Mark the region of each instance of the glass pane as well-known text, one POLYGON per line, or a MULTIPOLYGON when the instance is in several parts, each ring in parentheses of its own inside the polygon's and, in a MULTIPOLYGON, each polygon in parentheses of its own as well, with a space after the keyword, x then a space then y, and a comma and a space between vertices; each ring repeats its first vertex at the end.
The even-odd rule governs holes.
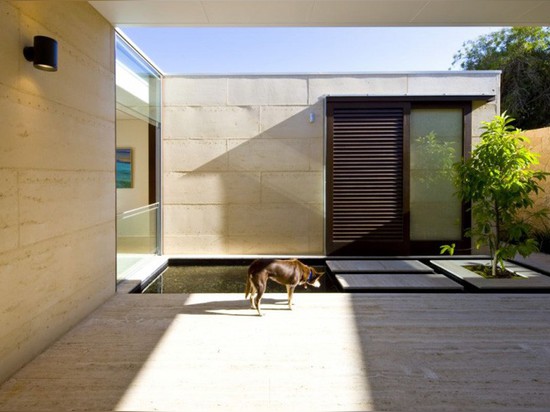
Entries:
POLYGON ((411 164, 410 181, 410 240, 459 240, 461 236, 461 204, 459 200, 454 194, 456 190, 452 181, 452 164, 460 159, 462 155, 463 129, 463 116, 462 109, 412 109, 410 117, 410 143, 411 149, 410 160, 411 164))
POLYGON ((160 210, 157 202, 158 160, 157 150, 160 127, 161 78, 159 73, 135 50, 117 35, 116 40, 116 101, 117 105, 116 128, 117 226, 117 280, 124 279, 156 255, 159 251, 158 223, 160 210))
POLYGON ((159 203, 137 209, 119 214, 117 217, 117 281, 128 275, 128 271, 139 267, 144 263, 152 256, 158 254, 157 241, 157 227, 159 208, 159 203))
POLYGON ((153 124, 160 122, 161 104, 160 98, 161 94, 161 79, 159 73, 122 39, 118 35, 116 38, 116 81, 117 109, 121 110, 130 115, 147 121, 153 124))

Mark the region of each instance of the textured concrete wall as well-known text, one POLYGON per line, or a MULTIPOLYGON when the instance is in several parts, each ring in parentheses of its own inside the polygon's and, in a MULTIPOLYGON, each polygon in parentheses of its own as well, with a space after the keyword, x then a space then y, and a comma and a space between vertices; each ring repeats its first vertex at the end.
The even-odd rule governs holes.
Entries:
POLYGON ((0 10, 0 183, 0 382, 40 352, 114 293, 115 279, 114 77, 113 31, 109 24, 85 2, 1 1, 0 10), (57 39, 59 46, 59 70, 55 74, 37 70, 23 58, 22 47, 32 45, 33 35, 45 35, 57 39))
MULTIPOLYGON (((325 95, 424 95, 499 94, 499 74, 495 72, 461 73, 439 73, 342 75, 251 76, 173 76, 164 80, 163 143, 164 252, 170 254, 301 254, 312 255, 324 253, 324 110, 323 103, 325 95), (310 113, 315 114, 315 121, 310 123, 310 113)), ((488 120, 497 113, 498 102, 486 104, 475 103, 473 136, 479 137, 478 123, 482 120, 488 120)))
POLYGON ((320 102, 310 106, 308 99, 308 80, 304 77, 253 77, 205 77, 189 78, 173 77, 165 79, 164 88, 164 219, 165 253, 213 254, 284 253, 322 253, 323 215, 323 108, 320 102), (308 121, 310 112, 315 113, 317 119, 313 124, 308 121))

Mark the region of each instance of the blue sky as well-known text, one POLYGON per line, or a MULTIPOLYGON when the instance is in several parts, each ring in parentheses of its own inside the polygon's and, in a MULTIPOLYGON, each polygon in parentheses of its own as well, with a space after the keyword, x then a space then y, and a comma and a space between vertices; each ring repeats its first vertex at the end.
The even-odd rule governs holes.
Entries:
POLYGON ((182 28, 125 27, 121 30, 166 74, 200 74, 305 73, 363 72, 376 71, 418 71, 447 70, 452 67, 453 56, 461 47, 463 42, 500 29, 483 27, 406 28, 182 28))

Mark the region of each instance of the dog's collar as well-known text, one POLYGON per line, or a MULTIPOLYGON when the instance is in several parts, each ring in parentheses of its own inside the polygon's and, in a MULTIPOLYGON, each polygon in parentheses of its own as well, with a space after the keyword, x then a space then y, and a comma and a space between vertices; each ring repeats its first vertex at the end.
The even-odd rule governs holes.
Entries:
POLYGON ((310 269, 308 278, 306 282, 307 283, 311 282, 311 281, 313 278, 313 271, 310 269))

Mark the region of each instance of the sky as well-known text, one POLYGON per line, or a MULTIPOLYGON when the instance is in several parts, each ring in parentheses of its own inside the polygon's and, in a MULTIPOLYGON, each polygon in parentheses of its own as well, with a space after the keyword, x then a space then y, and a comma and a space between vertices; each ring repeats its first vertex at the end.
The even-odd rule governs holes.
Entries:
POLYGON ((480 27, 362 28, 189 28, 122 27, 123 32, 164 74, 238 74, 267 73, 334 73, 419 71, 460 70, 458 65, 452 66, 453 56, 462 46, 464 42, 501 29, 497 27, 480 27))

